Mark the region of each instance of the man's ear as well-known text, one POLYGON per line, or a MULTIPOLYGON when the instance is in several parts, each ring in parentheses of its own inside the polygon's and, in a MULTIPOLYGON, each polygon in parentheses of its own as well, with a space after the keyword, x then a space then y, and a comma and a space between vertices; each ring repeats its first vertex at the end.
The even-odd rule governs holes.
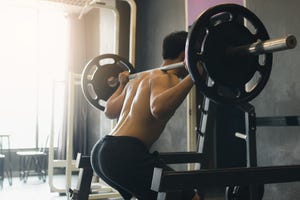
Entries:
POLYGON ((183 61, 184 61, 185 57, 185 51, 183 51, 179 54, 178 58, 183 61))

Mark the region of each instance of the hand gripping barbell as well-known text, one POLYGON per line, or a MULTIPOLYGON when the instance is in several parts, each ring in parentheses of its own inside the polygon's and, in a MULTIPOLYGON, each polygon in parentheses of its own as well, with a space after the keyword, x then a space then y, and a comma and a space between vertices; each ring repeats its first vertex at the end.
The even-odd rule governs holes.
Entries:
MULTIPOLYGON (((262 90, 266 84, 269 78, 272 66, 272 52, 295 48, 297 42, 296 38, 292 35, 276 39, 270 39, 267 31, 263 24, 256 15, 246 8, 242 6, 234 4, 223 4, 211 8, 201 14, 192 26, 188 34, 186 45, 186 62, 190 75, 200 92, 212 100, 218 103, 234 104, 245 103, 255 98, 262 90)), ((130 78, 134 78, 138 73, 134 73, 134 67, 125 59, 119 56, 112 54, 105 54, 96 57, 87 63, 83 71, 81 84, 84 95, 89 103, 95 107, 101 110, 105 109, 106 100, 112 95, 119 85, 117 81, 119 72, 130 71, 130 78)), ((176 68, 184 67, 184 63, 178 63, 171 65, 157 68, 165 71, 176 68)))

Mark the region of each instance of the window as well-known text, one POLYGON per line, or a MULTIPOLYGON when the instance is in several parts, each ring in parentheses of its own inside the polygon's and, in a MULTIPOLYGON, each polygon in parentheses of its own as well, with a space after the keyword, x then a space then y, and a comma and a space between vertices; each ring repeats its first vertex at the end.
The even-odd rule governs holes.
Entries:
MULTIPOLYGON (((0 8, 0 24, 1 28, 0 39, 0 90, 1 94, 0 103, 0 133, 11 133, 11 148, 35 148, 37 144, 42 145, 45 139, 50 133, 51 129, 52 111, 52 89, 54 80, 63 81, 65 76, 67 62, 66 61, 66 54, 68 38, 67 22, 65 14, 62 10, 52 8, 40 7, 38 5, 14 3, 8 3, 1 3, 0 8)), ((59 86, 55 91, 56 95, 55 107, 63 105, 63 87, 59 86)), ((55 112, 54 119, 60 119, 62 114, 62 109, 61 112, 55 112)))

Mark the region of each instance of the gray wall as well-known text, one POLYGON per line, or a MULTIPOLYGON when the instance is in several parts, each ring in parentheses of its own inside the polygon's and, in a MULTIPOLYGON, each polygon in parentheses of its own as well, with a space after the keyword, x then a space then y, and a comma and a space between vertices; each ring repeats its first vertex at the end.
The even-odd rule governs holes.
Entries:
MULTIPOLYGON (((136 65, 138 71, 157 67, 161 65, 162 61, 162 41, 164 37, 172 31, 185 30, 185 1, 181 0, 153 0, 139 1, 137 0, 137 30, 136 65)), ((187 143, 186 137, 187 133, 186 116, 186 101, 182 104, 168 124, 163 134, 157 142, 153 146, 152 150, 158 150, 162 152, 181 151, 186 151, 187 143)))
MULTIPOLYGON (((300 115, 300 107, 299 103, 300 97, 300 70, 299 66, 300 60, 299 54, 300 49, 299 45, 294 50, 282 52, 274 53, 273 67, 270 79, 262 93, 251 103, 255 104, 257 116, 299 115, 300 115)), ((260 166, 275 165, 300 164, 300 140, 299 127, 273 127, 271 128, 257 128, 257 135, 258 163, 260 166)), ((296 0, 263 0, 247 0, 246 5, 251 10, 260 18, 266 27, 269 33, 271 38, 280 37, 290 34, 295 35, 300 41, 300 28, 299 24, 300 14, 299 10, 300 6, 300 1, 296 0)), ((292 200, 299 199, 300 193, 300 182, 288 183, 267 185, 265 193, 264 200, 274 200, 279 199, 292 200)))

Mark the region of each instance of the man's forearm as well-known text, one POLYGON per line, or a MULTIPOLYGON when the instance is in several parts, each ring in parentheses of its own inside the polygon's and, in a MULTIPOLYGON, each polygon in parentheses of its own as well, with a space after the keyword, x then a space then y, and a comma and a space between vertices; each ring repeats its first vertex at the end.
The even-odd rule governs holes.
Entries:
POLYGON ((123 93, 124 89, 126 86, 126 84, 120 84, 116 91, 115 91, 111 97, 107 100, 105 110, 104 112, 107 117, 111 119, 118 118, 121 110, 122 108, 124 97, 123 93))

